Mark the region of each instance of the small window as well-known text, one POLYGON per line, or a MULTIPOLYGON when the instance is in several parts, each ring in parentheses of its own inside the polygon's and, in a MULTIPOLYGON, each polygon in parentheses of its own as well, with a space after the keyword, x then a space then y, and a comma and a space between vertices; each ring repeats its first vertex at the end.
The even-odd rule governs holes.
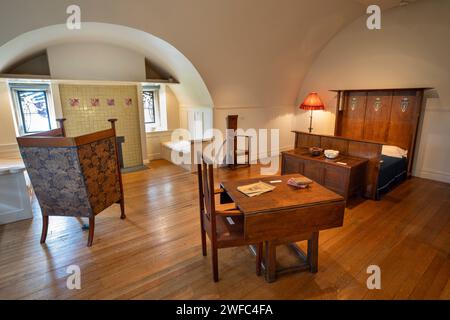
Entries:
POLYGON ((144 120, 145 124, 155 124, 156 122, 155 109, 155 92, 153 91, 143 91, 143 98, 144 116, 144 120))
POLYGON ((165 95, 164 91, 160 86, 152 85, 146 85, 142 87, 142 102, 144 117, 145 132, 156 132, 166 130, 166 126, 164 129, 164 120, 166 117, 161 114, 165 112, 165 101, 164 97, 165 95), (161 105, 161 101, 163 102, 161 105))
POLYGON ((22 86, 11 86, 13 97, 15 103, 17 120, 20 134, 28 134, 51 130, 51 123, 49 109, 48 89, 42 88, 42 86, 34 87, 30 86, 26 87, 22 86))

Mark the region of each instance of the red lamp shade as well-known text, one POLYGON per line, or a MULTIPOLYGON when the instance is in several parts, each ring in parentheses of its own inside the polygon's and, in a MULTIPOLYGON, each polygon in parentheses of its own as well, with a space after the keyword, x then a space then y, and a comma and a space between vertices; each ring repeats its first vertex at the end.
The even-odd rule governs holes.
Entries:
POLYGON ((307 110, 324 110, 325 107, 323 103, 316 92, 311 92, 306 98, 303 103, 299 106, 300 109, 307 110))

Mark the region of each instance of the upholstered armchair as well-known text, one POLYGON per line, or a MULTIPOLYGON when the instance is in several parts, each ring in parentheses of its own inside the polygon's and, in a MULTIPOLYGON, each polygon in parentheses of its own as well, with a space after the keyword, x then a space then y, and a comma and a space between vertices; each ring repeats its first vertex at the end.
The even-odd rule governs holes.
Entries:
POLYGON ((111 129, 105 130, 82 136, 70 138, 65 136, 64 119, 60 119, 60 129, 49 131, 17 138, 19 149, 41 209, 43 220, 41 243, 45 243, 47 235, 49 220, 49 216, 64 216, 89 218, 89 233, 87 247, 91 246, 93 242, 95 223, 95 216, 113 204, 120 203, 121 211, 121 219, 125 219, 125 213, 122 180, 118 158, 115 125, 116 119, 110 119, 111 129))

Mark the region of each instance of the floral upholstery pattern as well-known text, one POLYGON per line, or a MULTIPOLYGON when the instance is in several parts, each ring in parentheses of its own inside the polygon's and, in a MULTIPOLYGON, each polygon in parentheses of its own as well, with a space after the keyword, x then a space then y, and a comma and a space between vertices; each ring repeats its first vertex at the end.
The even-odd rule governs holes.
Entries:
POLYGON ((41 207, 42 214, 48 216, 61 216, 90 217, 92 212, 82 172, 79 163, 76 147, 20 147, 20 151, 35 193, 41 207))
POLYGON ((76 147, 20 147, 20 151, 43 215, 53 216, 92 217, 121 199, 120 183, 117 168, 114 137, 112 137, 76 147))
POLYGON ((81 169, 83 173, 89 200, 94 215, 99 213, 111 205, 119 201, 121 197, 120 186, 117 168, 116 154, 114 137, 113 137, 89 143, 78 147, 78 153, 81 169))

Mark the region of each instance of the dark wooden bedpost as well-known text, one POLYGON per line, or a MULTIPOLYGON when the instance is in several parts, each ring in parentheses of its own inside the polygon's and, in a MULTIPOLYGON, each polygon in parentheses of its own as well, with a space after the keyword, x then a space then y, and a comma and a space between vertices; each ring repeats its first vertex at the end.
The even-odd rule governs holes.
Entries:
POLYGON ((59 118, 61 119, 56 119, 56 120, 59 124, 59 126, 62 132, 62 136, 65 137, 66 137, 66 135, 64 123, 66 120, 66 118, 59 118))
POLYGON ((121 219, 125 219, 126 217, 125 213, 124 198, 123 186, 121 173, 119 159, 118 153, 118 149, 116 133, 116 128, 115 124, 117 121, 117 119, 108 119, 108 120, 111 124, 111 128, 113 129, 114 133, 115 154, 116 158, 117 169, 119 180, 121 196, 120 204, 121 210, 121 219))

